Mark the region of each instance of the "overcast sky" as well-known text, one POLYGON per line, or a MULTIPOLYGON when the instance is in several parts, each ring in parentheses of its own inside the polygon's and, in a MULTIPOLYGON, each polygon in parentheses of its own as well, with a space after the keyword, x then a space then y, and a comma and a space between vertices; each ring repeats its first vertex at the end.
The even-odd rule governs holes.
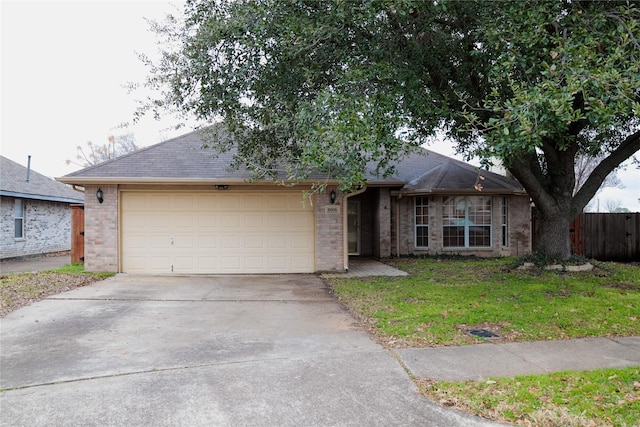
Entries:
MULTIPOLYGON (((75 160, 77 146, 85 146, 88 140, 101 145, 111 136, 132 132, 139 147, 151 145, 190 130, 173 131, 174 122, 169 117, 157 122, 150 118, 125 130, 118 127, 123 123, 132 122, 136 96, 128 94, 124 86, 127 82, 142 82, 148 71, 138 58, 137 52, 153 56, 157 51, 156 40, 145 19, 160 20, 167 14, 182 9, 183 1, 91 1, 11 1, 1 0, 0 17, 1 57, 1 127, 0 151, 2 155, 26 166, 27 156, 32 155, 32 169, 49 177, 59 177, 79 169, 77 165, 66 165, 66 159, 75 160)), ((619 173, 626 189, 605 189, 599 196, 602 211, 609 200, 616 201, 633 211, 640 211, 640 171, 632 166, 619 173)), ((454 154, 447 143, 428 148, 450 155, 454 154)))

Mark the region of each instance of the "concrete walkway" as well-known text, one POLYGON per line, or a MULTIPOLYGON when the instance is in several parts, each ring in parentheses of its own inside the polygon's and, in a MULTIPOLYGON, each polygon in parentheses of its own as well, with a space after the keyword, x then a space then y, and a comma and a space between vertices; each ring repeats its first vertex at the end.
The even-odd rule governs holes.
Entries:
POLYGON ((581 371, 605 368, 619 368, 640 365, 640 337, 617 337, 615 338, 591 338, 568 340, 494 344, 490 343, 464 346, 428 348, 410 348, 393 350, 413 374, 419 377, 448 381, 480 380, 492 377, 511 377, 520 375, 543 374, 572 370, 581 371))
POLYGON ((323 274, 324 277, 365 277, 380 276, 395 277, 408 276, 408 273, 381 262, 374 259, 368 258, 353 257, 349 259, 349 267, 347 272, 343 273, 333 273, 323 274))
POLYGON ((71 258, 69 254, 65 255, 57 256, 38 256, 15 259, 10 259, 0 260, 0 274, 21 273, 28 273, 49 270, 65 266, 71 263, 71 258))

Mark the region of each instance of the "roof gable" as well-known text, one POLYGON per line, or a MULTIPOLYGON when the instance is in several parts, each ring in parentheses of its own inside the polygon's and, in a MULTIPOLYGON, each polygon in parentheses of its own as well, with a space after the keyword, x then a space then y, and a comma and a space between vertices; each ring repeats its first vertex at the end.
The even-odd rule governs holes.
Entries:
POLYGON ((425 168, 422 174, 412 179, 404 186, 405 190, 416 192, 428 192, 467 191, 478 191, 475 184, 480 184, 483 192, 513 192, 524 193, 524 189, 516 180, 491 172, 482 169, 461 161, 431 152, 428 153, 431 158, 429 167, 425 168))
POLYGON ((84 195, 80 192, 74 190, 69 186, 55 181, 33 170, 29 170, 29 179, 27 182, 27 168, 7 158, 0 156, 0 195, 5 196, 72 203, 82 203, 84 199, 84 195))

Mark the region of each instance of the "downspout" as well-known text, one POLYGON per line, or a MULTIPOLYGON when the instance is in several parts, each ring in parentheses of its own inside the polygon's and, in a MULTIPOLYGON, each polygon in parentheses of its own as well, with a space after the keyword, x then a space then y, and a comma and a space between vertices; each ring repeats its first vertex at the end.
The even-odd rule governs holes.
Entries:
POLYGON ((402 193, 399 193, 396 197, 396 210, 395 208, 396 214, 396 257, 399 258, 400 256, 399 250, 400 242, 400 205, 399 201, 402 196, 402 193))
POLYGON ((31 155, 28 155, 27 169, 26 178, 26 179, 27 184, 30 180, 31 161, 31 155))
POLYGON ((72 188, 76 191, 83 193, 85 192, 85 188, 81 186, 75 185, 77 184, 72 184, 72 188))
POLYGON ((345 272, 348 272, 348 231, 348 198, 355 196, 362 193, 366 190, 366 185, 360 189, 354 192, 350 193, 344 194, 342 199, 343 201, 343 267, 345 272))

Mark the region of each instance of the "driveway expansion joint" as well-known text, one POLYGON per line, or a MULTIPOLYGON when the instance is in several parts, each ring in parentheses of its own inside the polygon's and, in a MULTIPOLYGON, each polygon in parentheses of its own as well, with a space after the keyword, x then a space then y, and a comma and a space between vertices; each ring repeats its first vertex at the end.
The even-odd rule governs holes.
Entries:
POLYGON ((225 303, 298 303, 302 304, 317 303, 333 303, 333 301, 329 299, 302 300, 294 299, 157 299, 135 298, 75 298, 69 297, 65 298, 59 297, 47 297, 46 300, 63 301, 97 301, 148 302, 183 302, 187 303, 198 302, 225 303))
POLYGON ((147 374, 165 372, 186 370, 220 366, 246 364, 269 361, 290 360, 289 358, 277 357, 275 358, 263 358, 259 359, 214 363, 209 363, 189 365, 150 369, 137 371, 125 372, 76 378, 48 382, 35 384, 29 384, 21 386, 5 387, 1 389, 4 391, 24 390, 33 388, 81 382, 104 379, 147 374))

